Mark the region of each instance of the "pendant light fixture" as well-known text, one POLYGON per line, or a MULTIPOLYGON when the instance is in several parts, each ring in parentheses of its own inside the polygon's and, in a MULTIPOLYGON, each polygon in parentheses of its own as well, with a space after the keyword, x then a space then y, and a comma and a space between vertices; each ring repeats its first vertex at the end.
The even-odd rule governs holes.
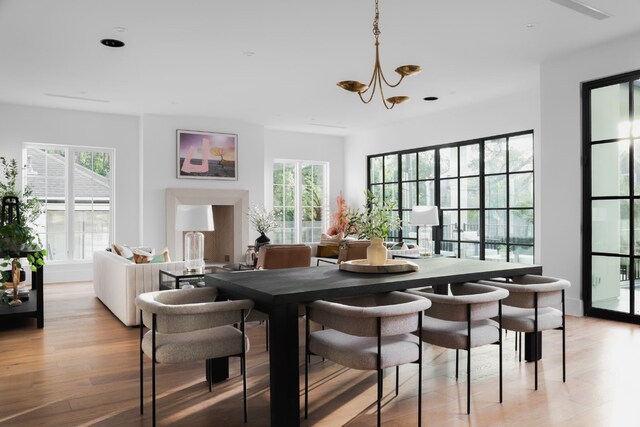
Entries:
POLYGON ((373 23, 373 33, 375 37, 375 50, 376 50, 373 74, 368 85, 354 80, 348 80, 337 83, 338 86, 348 91, 358 93, 362 102, 366 104, 370 103, 373 98, 377 87, 380 91, 380 94, 385 108, 392 109, 396 104, 400 104, 409 101, 409 96, 393 96, 385 99, 383 91, 383 87, 382 83, 391 88, 397 87, 405 77, 420 73, 423 69, 417 65, 404 65, 396 68, 395 72, 399 74, 400 78, 398 82, 394 84, 390 84, 385 77, 381 68, 379 53, 379 36, 381 32, 379 28, 379 13, 378 0, 375 0, 375 15, 373 23))

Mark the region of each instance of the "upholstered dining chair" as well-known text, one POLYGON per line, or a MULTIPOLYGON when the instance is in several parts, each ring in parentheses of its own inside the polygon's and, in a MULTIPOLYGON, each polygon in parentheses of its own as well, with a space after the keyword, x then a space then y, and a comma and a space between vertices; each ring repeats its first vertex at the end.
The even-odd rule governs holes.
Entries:
POLYGON ((257 269, 279 269, 284 268, 307 267, 311 266, 311 247, 304 244, 269 244, 261 247, 258 253, 257 269))
MULTIPOLYGON (((503 314, 503 328, 514 331, 520 338, 520 352, 521 350, 521 333, 537 333, 547 330, 558 329, 562 331, 562 348, 563 382, 566 382, 565 321, 565 290, 570 287, 570 282, 566 280, 547 276, 525 275, 509 279, 485 281, 479 282, 509 290, 509 297, 504 301, 503 314), (556 307, 561 306, 560 311, 556 307)), ((533 340, 533 351, 535 363, 535 390, 538 390, 538 337, 533 340)))
MULTIPOLYGON (((256 268, 261 270, 266 269, 278 269, 302 267, 310 267, 311 263, 311 247, 304 244, 271 244, 261 246, 258 255, 257 265, 256 268)), ((246 321, 265 323, 265 343, 266 351, 269 351, 269 318, 267 314, 253 309, 246 321)))
POLYGON ((422 326, 422 340, 433 345, 456 350, 456 380, 458 375, 459 350, 467 350, 467 414, 470 414, 471 360, 471 349, 488 344, 499 344, 499 399, 502 404, 502 351, 501 328, 501 300, 508 296, 508 292, 500 288, 472 283, 451 284, 451 291, 453 295, 441 295, 432 293, 429 287, 427 291, 419 289, 408 290, 409 293, 422 296, 431 300, 432 304, 430 308, 426 310, 422 326), (498 323, 490 319, 498 316, 498 323))
MULTIPOLYGON (((252 300, 216 301, 217 289, 212 287, 201 288, 159 291, 140 294, 136 299, 136 305, 139 309, 141 317, 140 332, 140 412, 143 413, 144 404, 143 383, 143 354, 152 359, 152 401, 153 425, 156 426, 156 364, 185 362, 205 360, 210 369, 212 359, 228 356, 240 356, 243 381, 244 421, 247 421, 246 363, 245 356, 249 348, 249 341, 245 334, 245 317, 253 306, 252 300), (240 329, 232 326, 239 323, 240 329), (145 325, 149 330, 145 334, 145 325)), ((211 391, 211 381, 208 389, 211 391)))
POLYGON ((400 292, 392 292, 384 294, 375 294, 362 297, 342 299, 335 301, 316 301, 306 305, 305 404, 305 420, 308 415, 308 395, 309 355, 317 355, 344 366, 354 369, 377 371, 377 424, 380 425, 383 378, 383 369, 396 366, 396 395, 398 388, 398 366, 404 364, 418 362, 418 425, 421 425, 422 347, 420 340, 412 333, 421 330, 422 314, 431 304, 428 300, 419 296, 400 292), (323 325, 326 329, 310 332, 310 320, 323 325))
POLYGON ((318 265, 322 262, 333 264, 341 264, 342 262, 360 259, 366 259, 367 257, 366 252, 371 243, 370 240, 343 240, 339 245, 339 252, 337 260, 318 259, 317 264, 318 265))

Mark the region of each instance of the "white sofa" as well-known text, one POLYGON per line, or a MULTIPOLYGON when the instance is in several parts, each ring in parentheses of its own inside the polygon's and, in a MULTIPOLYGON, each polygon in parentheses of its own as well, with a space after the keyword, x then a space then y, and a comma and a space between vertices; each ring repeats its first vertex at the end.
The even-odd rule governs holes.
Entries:
POLYGON ((135 306, 135 297, 143 292, 157 291, 159 287, 159 269, 178 272, 184 269, 184 261, 163 263, 143 264, 136 264, 107 250, 94 252, 93 259, 93 284, 95 294, 109 310, 127 326, 139 325, 139 312, 135 306))

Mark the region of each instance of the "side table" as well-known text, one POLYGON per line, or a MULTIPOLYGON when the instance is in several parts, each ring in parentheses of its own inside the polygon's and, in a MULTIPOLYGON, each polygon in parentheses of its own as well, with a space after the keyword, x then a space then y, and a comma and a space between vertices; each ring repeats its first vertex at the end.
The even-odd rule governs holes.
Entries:
POLYGON ((181 289, 184 285, 189 284, 197 287, 204 286, 204 276, 215 271, 213 268, 206 268, 201 272, 192 272, 187 270, 179 271, 173 271, 159 270, 159 290, 181 289))

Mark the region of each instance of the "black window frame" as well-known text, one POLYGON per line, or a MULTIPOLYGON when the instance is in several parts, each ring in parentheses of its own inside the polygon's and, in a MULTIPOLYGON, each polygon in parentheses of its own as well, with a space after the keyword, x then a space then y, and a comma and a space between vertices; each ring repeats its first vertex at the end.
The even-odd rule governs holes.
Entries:
MULTIPOLYGON (((420 205, 419 182, 433 181, 433 204, 439 207, 440 226, 433 227, 434 237, 434 252, 439 255, 442 243, 451 243, 455 246, 458 258, 462 255, 462 243, 471 243, 479 245, 479 259, 485 259, 485 250, 487 245, 505 246, 506 252, 506 260, 511 261, 512 247, 525 247, 530 248, 535 263, 535 134, 533 129, 502 134, 462 141, 367 155, 367 188, 373 191, 376 186, 381 186, 383 197, 388 197, 387 185, 397 185, 396 211, 402 219, 404 212, 407 219, 412 207, 404 204, 403 183, 415 183, 415 202, 420 205), (444 211, 457 211, 458 223, 460 225, 460 211, 479 211, 478 241, 462 240, 462 233, 458 232, 456 240, 443 239, 442 219, 444 211), (509 139, 530 134, 532 142, 532 166, 530 170, 520 171, 510 171, 509 139), (532 207, 519 208, 511 206, 510 187, 510 177, 530 173, 532 181, 532 207), (484 155, 486 142, 504 139, 506 144, 506 163, 504 172, 485 173, 484 155), (486 209, 485 204, 485 181, 487 176, 499 176, 504 174, 506 181, 506 207, 486 209), (532 236, 532 243, 525 243, 515 240, 511 235, 510 213, 524 210, 531 211, 533 223, 532 236), (505 236, 503 243, 486 242, 486 210, 506 211, 505 236), (460 170, 460 147, 478 144, 479 156, 479 166, 477 174, 462 176, 460 170), (460 208, 461 178, 478 178, 478 207, 460 208), (441 149, 456 148, 457 162, 457 174, 452 177, 441 177, 440 158, 441 149), (441 208, 441 181, 452 179, 457 180, 457 196, 458 202, 455 208, 441 208), (433 179, 429 178, 420 179, 419 153, 433 151, 433 179), (416 153, 416 179, 402 180, 403 156, 416 153), (385 156, 397 156, 397 175, 393 181, 385 181, 385 156), (372 161, 377 158, 382 158, 381 182, 372 182, 372 161)), ((417 237, 406 236, 404 230, 406 226, 389 236, 389 240, 412 242, 417 242, 417 237)))

